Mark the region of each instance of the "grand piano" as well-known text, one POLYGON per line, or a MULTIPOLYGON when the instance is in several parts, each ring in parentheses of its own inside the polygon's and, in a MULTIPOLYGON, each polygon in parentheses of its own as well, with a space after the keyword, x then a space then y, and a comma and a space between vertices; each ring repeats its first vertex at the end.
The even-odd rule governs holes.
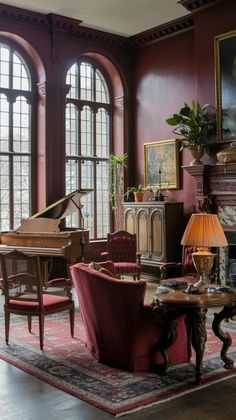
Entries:
POLYGON ((64 258, 67 264, 71 264, 75 262, 83 259, 89 245, 89 231, 84 228, 84 221, 81 209, 82 209, 81 198, 92 190, 84 190, 80 189, 71 193, 27 219, 23 219, 19 228, 13 231, 0 232, 0 253, 7 253, 14 249, 24 252, 29 255, 39 255, 44 263, 42 268, 44 272, 45 282, 47 281, 48 263, 49 260, 43 257, 60 257, 64 258), (65 217, 76 211, 78 212, 79 227, 75 229, 65 227, 65 217))

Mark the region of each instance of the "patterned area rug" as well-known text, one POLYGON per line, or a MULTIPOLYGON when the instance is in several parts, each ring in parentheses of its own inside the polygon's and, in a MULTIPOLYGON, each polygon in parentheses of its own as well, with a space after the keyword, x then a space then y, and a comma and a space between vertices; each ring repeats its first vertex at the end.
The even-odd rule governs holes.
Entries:
MULTIPOLYGON (((10 344, 6 347, 4 339, 4 323, 2 317, 0 321, 0 358, 54 386, 99 408, 110 413, 118 415, 172 398, 197 389, 236 374, 236 369, 228 371, 223 368, 223 363, 219 356, 221 344, 208 327, 208 339, 204 358, 203 379, 203 384, 198 386, 194 382, 195 376, 194 363, 183 365, 170 368, 165 375, 161 376, 149 372, 137 373, 131 373, 119 370, 100 364, 87 352, 85 344, 85 335, 82 323, 78 314, 76 321, 75 339, 70 338, 68 317, 58 315, 53 317, 47 317, 45 323, 45 342, 44 351, 40 351, 37 320, 33 325, 33 334, 28 334, 26 319, 12 316, 10 335, 10 344)), ((234 322, 222 325, 230 332, 233 342, 229 353, 234 360, 236 359, 236 327, 234 322)))

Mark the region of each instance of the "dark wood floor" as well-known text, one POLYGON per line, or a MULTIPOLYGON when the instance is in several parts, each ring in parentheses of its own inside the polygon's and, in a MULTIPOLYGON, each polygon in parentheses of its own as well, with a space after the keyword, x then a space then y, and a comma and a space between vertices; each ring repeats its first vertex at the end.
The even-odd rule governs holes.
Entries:
MULTIPOLYGON (((100 410, 49 385, 1 360, 0 361, 0 420, 42 420, 47 419, 54 420, 99 420, 114 419, 114 416, 100 410)), ((161 420, 232 420, 236 418, 236 377, 222 381, 216 384, 157 405, 122 417, 122 418, 132 420, 152 420, 156 419, 161 420)))

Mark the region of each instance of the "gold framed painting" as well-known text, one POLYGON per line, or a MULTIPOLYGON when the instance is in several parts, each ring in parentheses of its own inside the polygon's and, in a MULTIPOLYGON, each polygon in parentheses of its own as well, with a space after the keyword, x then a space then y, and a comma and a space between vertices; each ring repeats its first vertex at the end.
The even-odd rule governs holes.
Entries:
POLYGON ((220 142, 226 142, 236 139, 236 61, 236 31, 232 31, 215 37, 215 57, 216 79, 217 101, 217 115, 216 119, 217 141, 220 142))
POLYGON ((145 186, 156 187, 163 189, 179 189, 179 141, 176 139, 172 139, 170 140, 166 140, 149 143, 144 144, 145 175, 145 186))

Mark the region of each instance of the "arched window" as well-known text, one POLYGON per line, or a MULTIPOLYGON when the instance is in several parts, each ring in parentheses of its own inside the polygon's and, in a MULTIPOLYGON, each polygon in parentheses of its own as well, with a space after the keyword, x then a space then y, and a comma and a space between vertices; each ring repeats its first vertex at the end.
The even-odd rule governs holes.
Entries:
MULTIPOLYGON (((66 83, 70 85, 70 90, 67 96, 66 115, 66 192, 69 193, 76 189, 93 189, 82 201, 84 206, 83 211, 85 223, 85 227, 90 230, 90 239, 105 238, 110 227, 109 182, 108 164, 107 163, 110 152, 111 134, 111 103, 110 96, 107 84, 103 75, 99 68, 92 62, 83 60, 77 60, 70 68, 67 72, 66 83)), ((73 215, 71 219, 71 226, 78 226, 77 215, 73 215)))
POLYGON ((20 53, 13 46, 0 42, 0 231, 5 230, 14 229, 18 227, 22 218, 29 217, 31 210, 31 120, 32 87, 31 78, 28 67, 20 53))

